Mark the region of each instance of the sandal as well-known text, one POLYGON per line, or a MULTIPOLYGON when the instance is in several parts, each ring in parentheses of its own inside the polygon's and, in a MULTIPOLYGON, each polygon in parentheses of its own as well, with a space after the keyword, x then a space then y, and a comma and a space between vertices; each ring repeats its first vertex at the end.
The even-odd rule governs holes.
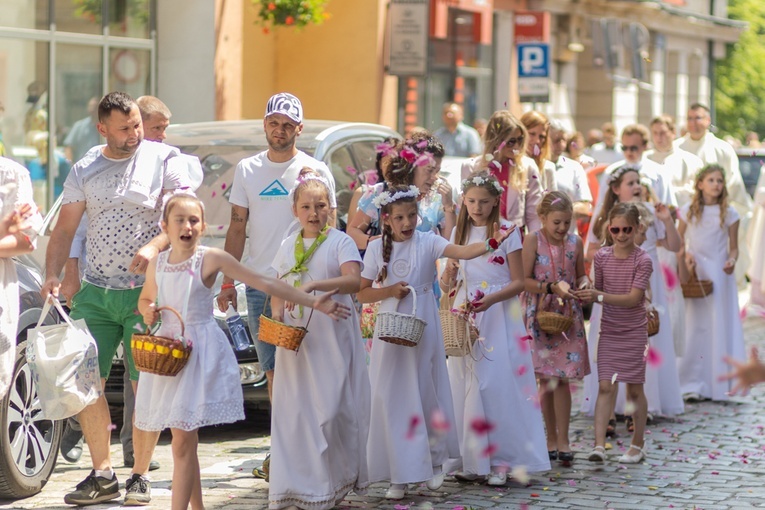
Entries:
POLYGON ((606 458, 605 450, 605 446, 596 446, 589 455, 588 460, 592 462, 604 462, 606 458))
POLYGON ((549 460, 552 461, 554 461, 558 459, 558 456, 559 454, 557 450, 551 450, 549 451, 548 452, 549 460))
POLYGON ((570 451, 568 452, 558 452, 558 460, 564 465, 569 465, 573 462, 574 458, 574 453, 570 451))
POLYGON ((607 426, 606 433, 606 437, 612 438, 616 436, 616 426, 617 424, 616 419, 610 419, 607 426))
POLYGON ((629 433, 633 433, 635 429, 634 422, 633 418, 630 416, 625 417, 625 422, 626 428, 629 433))

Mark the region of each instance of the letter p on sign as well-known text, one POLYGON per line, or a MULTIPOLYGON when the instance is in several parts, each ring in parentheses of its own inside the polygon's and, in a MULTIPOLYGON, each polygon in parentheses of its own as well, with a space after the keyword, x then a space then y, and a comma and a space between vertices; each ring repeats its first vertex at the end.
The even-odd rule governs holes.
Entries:
POLYGON ((518 63, 519 67, 518 71, 519 77, 549 77, 549 61, 548 57, 549 51, 549 45, 542 43, 537 44, 528 44, 518 45, 518 63))

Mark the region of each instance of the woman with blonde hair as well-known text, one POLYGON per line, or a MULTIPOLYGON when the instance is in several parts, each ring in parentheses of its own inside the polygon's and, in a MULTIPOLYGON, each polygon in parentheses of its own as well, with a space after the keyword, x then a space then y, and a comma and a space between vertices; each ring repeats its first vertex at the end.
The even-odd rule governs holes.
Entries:
POLYGON ((462 180, 467 179, 472 173, 486 171, 497 178, 504 190, 500 197, 500 211, 501 217, 530 232, 538 230, 541 225, 535 209, 542 198, 543 188, 540 175, 534 160, 526 156, 525 143, 529 135, 523 123, 507 110, 495 111, 489 120, 483 140, 484 144, 483 154, 464 163, 462 167, 462 180))
POLYGON ((550 160, 551 150, 549 137, 550 127, 550 121, 545 115, 537 111, 528 111, 521 116, 521 121, 527 129, 528 137, 526 148, 526 155, 534 160, 540 173, 542 180, 542 185, 544 192, 557 190, 555 178, 555 164, 550 160))

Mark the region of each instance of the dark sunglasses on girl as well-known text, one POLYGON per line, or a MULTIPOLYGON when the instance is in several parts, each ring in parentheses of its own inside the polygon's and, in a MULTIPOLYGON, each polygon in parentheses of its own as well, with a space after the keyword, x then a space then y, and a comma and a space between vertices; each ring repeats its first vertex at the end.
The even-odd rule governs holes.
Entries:
POLYGON ((519 145, 523 143, 524 138, 525 137, 521 136, 520 137, 507 139, 505 143, 505 146, 513 147, 517 145, 519 145))
POLYGON ((621 232, 624 232, 624 234, 628 234, 632 233, 633 229, 633 227, 632 226, 618 227, 612 227, 614 226, 608 228, 609 232, 613 235, 617 235, 621 232))

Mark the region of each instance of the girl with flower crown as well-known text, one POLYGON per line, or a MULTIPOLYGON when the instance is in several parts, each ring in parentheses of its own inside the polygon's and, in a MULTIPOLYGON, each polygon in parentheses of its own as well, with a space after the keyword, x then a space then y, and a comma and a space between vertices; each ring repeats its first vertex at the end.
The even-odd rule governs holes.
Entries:
MULTIPOLYGON (((495 251, 474 259, 461 262, 458 269, 456 260, 450 259, 440 281, 442 291, 455 297, 452 309, 463 309, 472 314, 481 337, 465 357, 450 357, 447 361, 456 417, 456 427, 460 445, 461 460, 448 467, 450 471, 459 469, 455 476, 460 481, 487 480, 489 485, 505 485, 509 468, 523 466, 529 472, 545 471, 551 467, 545 451, 544 430, 540 410, 535 405, 536 386, 531 353, 521 340, 526 335, 518 297, 524 286, 520 231, 514 230, 495 251), (486 423, 492 429, 485 432, 475 428, 474 423, 486 423)), ((503 190, 497 179, 482 171, 462 181, 463 203, 452 240, 458 246, 487 240, 494 235, 494 225, 501 223, 503 227, 509 228, 513 225, 499 218, 499 198, 503 190)))
POLYGON ((497 249, 511 232, 493 226, 494 236, 465 246, 451 244, 442 237, 416 230, 418 216, 417 201, 420 191, 416 186, 405 187, 391 187, 376 198, 383 222, 382 238, 371 241, 365 256, 360 290, 356 296, 362 303, 381 301, 380 312, 398 310, 402 313, 412 313, 416 295, 416 316, 427 323, 419 343, 413 347, 392 344, 380 340, 376 330, 371 352, 370 377, 373 395, 369 439, 367 452, 370 482, 387 480, 391 482, 386 499, 403 499, 408 484, 426 481, 429 489, 438 490, 444 479, 444 464, 450 459, 460 457, 454 422, 454 413, 440 323, 432 288, 436 275, 436 260, 444 256, 457 259, 471 259, 497 249))
POLYGON ((497 178, 504 190, 500 198, 500 216, 527 232, 533 232, 542 227, 536 212, 537 205, 541 201, 543 190, 540 173, 534 160, 524 154, 528 135, 525 125, 507 110, 495 111, 489 121, 484 136, 484 154, 463 164, 462 169, 462 178, 467 179, 472 173, 486 171, 497 178))
POLYGON ((353 310, 349 319, 341 322, 306 312, 299 306, 272 298, 273 319, 309 330, 297 353, 277 347, 273 402, 269 500, 269 509, 293 508, 316 509, 334 508, 351 489, 358 494, 364 492, 368 484, 366 452, 370 404, 370 389, 364 349, 360 339, 360 325, 350 296, 359 290, 361 261, 358 251, 350 237, 327 224, 330 208, 330 187, 325 179, 311 169, 304 169, 291 193, 294 213, 302 228, 285 239, 272 264, 278 275, 305 292, 338 292, 337 300, 353 310))
POLYGON ((416 186, 419 190, 417 201, 419 217, 416 227, 418 231, 436 233, 448 240, 456 220, 456 211, 452 194, 452 189, 445 180, 438 178, 444 151, 442 143, 427 133, 419 133, 395 144, 382 143, 378 147, 378 151, 381 155, 381 166, 385 180, 370 187, 358 201, 358 209, 349 222, 346 231, 354 240, 359 250, 365 250, 370 241, 380 236, 369 232, 370 225, 379 224, 380 216, 380 208, 375 205, 375 199, 390 186, 416 186))

